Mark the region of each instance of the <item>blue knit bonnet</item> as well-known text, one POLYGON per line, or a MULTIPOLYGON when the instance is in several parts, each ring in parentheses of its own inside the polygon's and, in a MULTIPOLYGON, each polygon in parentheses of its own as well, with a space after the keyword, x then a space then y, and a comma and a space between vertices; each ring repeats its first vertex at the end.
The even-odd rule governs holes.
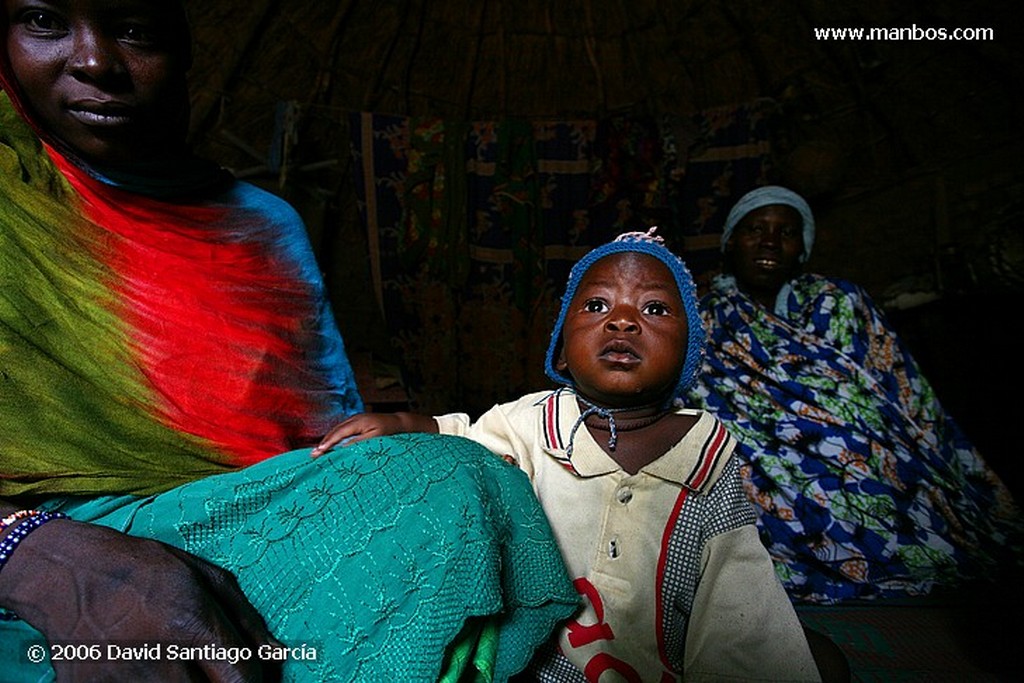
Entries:
POLYGON ((664 239, 653 234, 657 227, 653 227, 646 232, 631 232, 620 235, 614 240, 591 250, 572 267, 566 289, 561 299, 561 310, 552 331, 545 361, 545 373, 550 379, 559 384, 575 387, 570 374, 558 372, 555 366, 561 346, 564 323, 572 301, 581 280, 588 270, 599 260, 609 255, 626 252, 647 254, 656 258, 664 264, 672 274, 676 282, 685 312, 688 331, 688 338, 685 359, 678 381, 671 398, 676 398, 689 388, 695 379, 702 365, 706 338, 705 328, 700 314, 694 281, 683 261, 664 246, 664 239))
POLYGON ((813 214, 807 202, 798 194, 784 187, 771 185, 757 188, 742 196, 728 214, 721 239, 721 251, 725 253, 726 245, 736 226, 752 211, 769 205, 784 205, 795 209, 802 217, 803 237, 803 251, 799 260, 803 264, 810 257, 815 235, 815 224, 813 214))

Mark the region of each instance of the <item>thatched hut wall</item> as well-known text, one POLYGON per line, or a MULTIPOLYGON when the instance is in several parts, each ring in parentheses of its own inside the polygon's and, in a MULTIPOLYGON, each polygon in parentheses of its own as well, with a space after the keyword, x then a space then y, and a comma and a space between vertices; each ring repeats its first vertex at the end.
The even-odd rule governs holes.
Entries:
MULTIPOLYGON (((592 119, 620 116, 680 116, 765 99, 778 106, 771 142, 774 178, 808 195, 818 213, 819 235, 811 266, 861 283, 888 305, 952 410, 987 451, 1009 448, 1007 421, 1015 414, 1020 376, 1010 329, 1021 289, 1024 174, 1021 169, 1021 43, 1014 4, 1005 0, 916 2, 801 0, 754 1, 676 0, 446 0, 338 0, 188 0, 195 33, 192 139, 202 153, 293 201, 306 218, 333 291, 338 317, 350 348, 367 351, 400 367, 404 361, 373 292, 367 230, 359 215, 348 118, 353 111, 441 119, 447 122, 592 119), (958 42, 929 40, 843 41, 815 40, 815 27, 958 28, 993 29, 994 39, 958 42)), ((420 397, 429 408, 457 409, 420 397)))

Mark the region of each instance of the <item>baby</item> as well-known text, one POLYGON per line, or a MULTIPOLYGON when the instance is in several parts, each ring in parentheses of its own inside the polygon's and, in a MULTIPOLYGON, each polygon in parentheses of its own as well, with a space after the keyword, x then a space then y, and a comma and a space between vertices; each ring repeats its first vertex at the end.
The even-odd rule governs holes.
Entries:
POLYGON ((356 415, 337 425, 312 452, 316 456, 343 442, 408 431, 436 432, 469 437, 525 471, 548 517, 582 602, 579 610, 534 657, 527 674, 542 680, 595 681, 605 672, 616 672, 607 680, 650 681, 749 679, 779 681, 820 679, 805 635, 756 531, 754 512, 742 492, 732 437, 711 413, 679 407, 674 400, 690 386, 701 366, 705 338, 692 279, 683 262, 665 247, 652 228, 648 233, 628 233, 588 253, 572 269, 546 356, 545 373, 560 386, 493 407, 473 423, 463 413, 435 417, 406 413, 356 415))

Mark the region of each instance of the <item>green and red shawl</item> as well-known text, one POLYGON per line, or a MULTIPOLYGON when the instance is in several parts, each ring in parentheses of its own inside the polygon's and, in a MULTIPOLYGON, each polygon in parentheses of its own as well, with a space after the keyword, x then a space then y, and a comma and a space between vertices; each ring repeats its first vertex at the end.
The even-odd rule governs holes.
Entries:
POLYGON ((0 497, 28 494, 152 493, 315 442, 335 421, 363 409, 302 220, 285 201, 196 160, 188 160, 164 175, 172 184, 154 184, 147 178, 110 177, 74 161, 41 140, 5 94, 0 92, 0 479, 0 497))

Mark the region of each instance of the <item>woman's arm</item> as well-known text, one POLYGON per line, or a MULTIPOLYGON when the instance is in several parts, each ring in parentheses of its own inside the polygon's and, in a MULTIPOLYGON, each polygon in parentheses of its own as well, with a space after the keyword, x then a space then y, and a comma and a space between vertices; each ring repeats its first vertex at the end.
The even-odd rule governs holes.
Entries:
MULTIPOLYGON (((250 604, 231 573, 165 543, 126 535, 111 528, 56 518, 26 535, 0 571, 0 605, 43 633, 49 642, 100 646, 101 657, 95 661, 53 661, 59 680, 126 679, 185 680, 195 673, 196 664, 210 681, 261 680, 271 672, 257 656, 233 664, 227 661, 188 662, 165 658, 161 661, 111 661, 106 659, 107 644, 181 644, 191 646, 248 647, 254 650, 263 644, 278 646, 258 612, 250 604)), ((0 511, 5 516, 18 509, 8 501, 0 501, 0 511)), ((3 531, 5 535, 19 525, 15 523, 3 531)))

